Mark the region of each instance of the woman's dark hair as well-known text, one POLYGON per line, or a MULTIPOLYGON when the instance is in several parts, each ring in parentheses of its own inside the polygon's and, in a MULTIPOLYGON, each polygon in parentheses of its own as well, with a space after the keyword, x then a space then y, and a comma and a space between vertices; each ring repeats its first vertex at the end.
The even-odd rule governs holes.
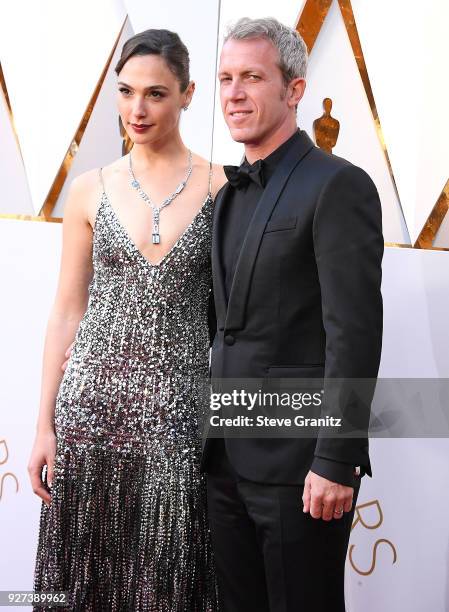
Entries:
POLYGON ((189 54, 187 48, 176 33, 163 29, 149 29, 135 35, 126 41, 122 49, 121 56, 115 68, 116 75, 118 75, 127 61, 133 56, 156 55, 160 55, 165 61, 169 68, 179 81, 181 92, 186 89, 190 81, 189 70, 189 54))

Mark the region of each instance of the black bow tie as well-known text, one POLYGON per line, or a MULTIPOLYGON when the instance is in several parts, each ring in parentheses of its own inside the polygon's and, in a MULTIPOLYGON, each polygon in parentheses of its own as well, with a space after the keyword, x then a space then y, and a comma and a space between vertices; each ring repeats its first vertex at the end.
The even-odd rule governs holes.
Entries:
POLYGON ((251 180, 263 188, 265 186, 265 182, 263 160, 260 159, 251 165, 246 160, 239 166, 224 166, 224 172, 230 184, 237 189, 245 188, 251 180))

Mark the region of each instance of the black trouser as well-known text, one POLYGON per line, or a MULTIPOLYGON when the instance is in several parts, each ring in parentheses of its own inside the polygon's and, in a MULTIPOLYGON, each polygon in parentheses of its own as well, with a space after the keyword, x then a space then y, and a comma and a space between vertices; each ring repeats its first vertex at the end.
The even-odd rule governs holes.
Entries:
POLYGON ((341 518, 328 521, 313 518, 302 511, 303 485, 287 486, 260 484, 243 479, 236 474, 227 459, 223 441, 215 439, 208 465, 208 502, 209 516, 222 612, 344 612, 344 569, 351 526, 359 488, 354 489, 353 508, 341 518))

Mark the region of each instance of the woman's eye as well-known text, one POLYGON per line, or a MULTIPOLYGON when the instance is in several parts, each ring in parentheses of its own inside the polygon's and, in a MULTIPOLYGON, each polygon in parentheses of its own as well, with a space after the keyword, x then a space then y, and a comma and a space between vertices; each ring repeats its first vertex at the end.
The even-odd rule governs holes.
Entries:
POLYGON ((162 92, 154 91, 150 93, 150 97, 159 98, 163 97, 164 96, 160 93, 162 92))
POLYGON ((119 91, 124 94, 128 94, 129 92, 130 91, 126 88, 119 88, 119 91))

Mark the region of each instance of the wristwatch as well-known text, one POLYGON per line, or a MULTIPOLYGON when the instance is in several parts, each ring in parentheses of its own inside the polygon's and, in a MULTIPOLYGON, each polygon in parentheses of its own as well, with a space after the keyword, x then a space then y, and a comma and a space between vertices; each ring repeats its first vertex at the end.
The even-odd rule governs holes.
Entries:
POLYGON ((360 476, 360 471, 361 473, 360 466, 355 466, 354 470, 354 474, 357 476, 360 476))

